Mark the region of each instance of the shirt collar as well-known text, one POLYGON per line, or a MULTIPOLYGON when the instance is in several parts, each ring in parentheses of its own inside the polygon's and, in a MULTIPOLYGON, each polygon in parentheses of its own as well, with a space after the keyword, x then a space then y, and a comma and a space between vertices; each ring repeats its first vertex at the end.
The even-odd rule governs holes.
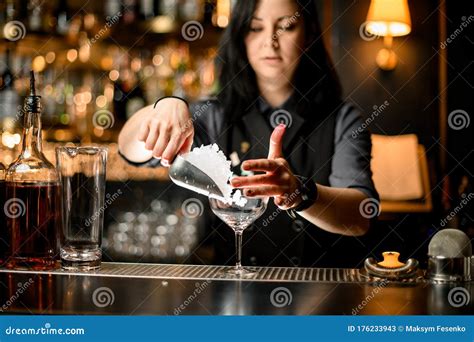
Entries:
POLYGON ((285 101, 283 104, 274 108, 261 96, 259 96, 257 103, 257 107, 260 112, 263 113, 267 113, 267 114, 275 111, 279 109, 284 109, 293 112, 296 106, 296 97, 294 91, 285 101))

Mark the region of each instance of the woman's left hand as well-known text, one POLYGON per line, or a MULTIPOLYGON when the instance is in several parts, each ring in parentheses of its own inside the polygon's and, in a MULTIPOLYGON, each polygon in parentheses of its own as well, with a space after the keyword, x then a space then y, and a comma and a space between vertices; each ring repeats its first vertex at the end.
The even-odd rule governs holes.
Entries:
POLYGON ((284 210, 289 209, 299 204, 301 200, 300 187, 300 182, 290 169, 288 162, 283 158, 282 151, 282 142, 286 127, 282 124, 275 128, 271 136, 270 141, 269 155, 267 159, 260 159, 243 161, 242 168, 247 171, 263 171, 266 173, 244 177, 235 177, 231 179, 231 186, 238 188, 242 188, 246 197, 265 197, 269 196, 274 197, 275 205, 284 210))

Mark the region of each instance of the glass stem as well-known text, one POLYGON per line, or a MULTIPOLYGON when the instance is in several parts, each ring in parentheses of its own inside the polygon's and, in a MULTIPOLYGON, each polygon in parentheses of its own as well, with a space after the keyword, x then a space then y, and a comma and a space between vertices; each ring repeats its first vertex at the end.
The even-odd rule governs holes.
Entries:
POLYGON ((238 270, 241 270, 242 268, 241 262, 242 242, 242 235, 243 231, 236 231, 235 234, 236 254, 236 264, 235 268, 238 270))

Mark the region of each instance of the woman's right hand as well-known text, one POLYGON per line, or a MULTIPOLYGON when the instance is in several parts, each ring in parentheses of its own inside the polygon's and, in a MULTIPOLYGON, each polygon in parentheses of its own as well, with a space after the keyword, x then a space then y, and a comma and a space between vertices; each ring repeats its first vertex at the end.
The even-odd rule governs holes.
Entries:
POLYGON ((177 154, 189 152, 192 146, 194 134, 194 128, 189 109, 186 103, 180 99, 172 98, 164 98, 157 103, 155 107, 151 105, 143 108, 136 113, 126 122, 119 135, 118 142, 120 152, 128 159, 135 162, 141 162, 148 153, 143 153, 143 145, 151 153, 154 158, 161 158, 161 164, 166 167, 173 161, 177 154))
POLYGON ((186 153, 190 151, 193 142, 194 132, 193 124, 188 106, 184 101, 174 98, 164 98, 157 103, 155 108, 149 109, 149 115, 145 115, 145 120, 141 123, 137 140, 145 142, 145 148, 153 151, 153 158, 161 158, 161 165, 168 166, 172 162, 178 153, 186 153))

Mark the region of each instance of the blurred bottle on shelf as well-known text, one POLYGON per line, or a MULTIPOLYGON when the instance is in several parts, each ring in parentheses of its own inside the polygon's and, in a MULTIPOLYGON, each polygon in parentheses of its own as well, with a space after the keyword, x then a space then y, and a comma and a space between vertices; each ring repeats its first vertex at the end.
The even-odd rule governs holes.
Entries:
POLYGON ((169 17, 175 20, 178 18, 178 6, 179 0, 161 0, 160 3, 160 13, 161 15, 169 17))
POLYGON ((204 0, 182 0, 179 7, 179 16, 182 21, 189 21, 193 20, 201 22, 203 20, 204 12, 204 0))
POLYGON ((126 111, 127 99, 127 94, 125 86, 120 77, 113 81, 113 109, 115 117, 121 122, 125 122, 127 117, 126 111))
POLYGON ((152 19, 159 14, 159 1, 157 0, 140 0, 139 7, 139 19, 142 20, 148 20, 152 19))
POLYGON ((36 32, 40 32, 42 29, 42 14, 43 10, 44 2, 40 0, 29 0, 27 7, 28 9, 28 29, 31 31, 36 32))
POLYGON ((207 26, 209 26, 213 25, 213 13, 215 12, 216 6, 216 1, 214 0, 204 0, 204 4, 203 23, 207 26))
POLYGON ((5 67, 0 76, 0 132, 2 135, 2 143, 7 143, 10 149, 14 146, 10 136, 14 133, 18 122, 21 118, 22 112, 20 106, 20 97, 14 87, 14 81, 15 79, 11 69, 11 65, 12 57, 10 48, 7 48, 5 55, 5 67))
POLYGON ((137 111, 142 108, 146 105, 145 93, 143 89, 144 81, 142 68, 143 62, 140 57, 135 57, 137 58, 133 58, 129 69, 131 76, 126 78, 125 83, 125 90, 127 95, 126 112, 126 118, 128 119, 137 111))
POLYGON ((54 14, 55 16, 56 32, 60 34, 61 35, 67 35, 70 25, 70 20, 71 18, 68 5, 68 0, 60 0, 57 2, 57 6, 54 14))
POLYGON ((231 1, 229 0, 217 0, 217 4, 216 4, 212 18, 212 22, 214 26, 218 27, 223 28, 227 27, 228 24, 230 19, 231 5, 231 1))
POLYGON ((104 3, 104 13, 106 17, 112 17, 116 15, 120 12, 121 12, 121 4, 119 0, 105 0, 104 3))
POLYGON ((124 24, 129 25, 134 23, 137 17, 138 7, 137 0, 122 0, 121 3, 121 9, 123 13, 122 18, 124 24))

